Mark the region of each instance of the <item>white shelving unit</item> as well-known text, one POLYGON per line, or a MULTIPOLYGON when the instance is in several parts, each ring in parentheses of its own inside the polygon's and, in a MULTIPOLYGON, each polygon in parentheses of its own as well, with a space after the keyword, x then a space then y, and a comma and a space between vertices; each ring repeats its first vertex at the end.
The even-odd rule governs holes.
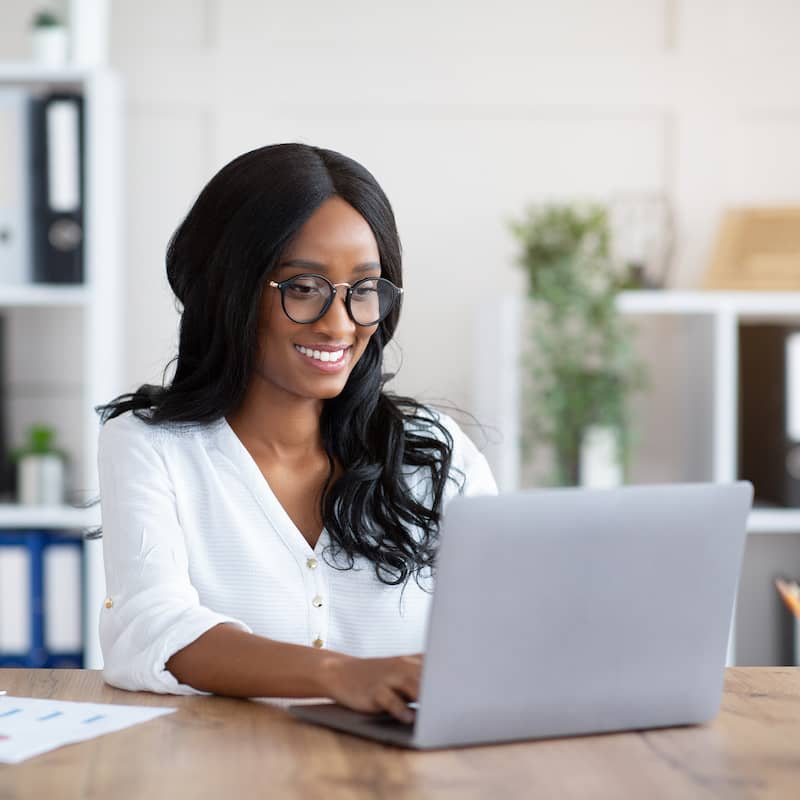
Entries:
POLYGON ((0 507, 0 529, 34 529, 81 530, 94 527, 99 525, 99 513, 96 508, 84 509, 66 506, 40 507, 6 503, 2 503, 0 507))
MULTIPOLYGON (((620 294, 619 307, 624 314, 643 315, 708 316, 714 327, 713 352, 711 364, 714 401, 713 456, 713 481, 735 480, 737 471, 738 328, 740 323, 767 321, 800 321, 800 292, 776 293, 772 292, 630 291, 620 294)), ((754 509, 748 521, 748 534, 800 533, 800 509, 754 509)))
POLYGON ((800 510, 790 509, 755 509, 750 515, 748 521, 748 534, 800 534, 800 510))
MULTIPOLYGON (((52 69, 26 63, 0 64, 0 87, 26 87, 34 91, 66 90, 80 92, 84 99, 84 284, 77 286, 48 285, 0 286, 0 313, 11 315, 26 332, 25 340, 13 343, 25 351, 8 357, 25 363, 29 372, 41 368, 40 385, 47 387, 37 409, 45 409, 46 420, 68 439, 73 470, 71 487, 83 502, 98 497, 96 450, 99 423, 93 408, 121 392, 122 317, 121 307, 123 179, 122 154, 122 98, 119 78, 108 70, 68 67, 52 69), (59 400, 59 387, 46 371, 63 361, 78 365, 69 376, 70 403, 59 400)), ((2 504, 0 508, 0 528, 81 530, 99 525, 99 506, 86 509, 69 507, 39 508, 2 504)), ((101 666, 97 627, 104 591, 102 549, 99 541, 84 542, 84 664, 88 669, 101 666)), ((19 420, 10 419, 9 434, 19 436, 19 420)), ((13 402, 14 386, 7 389, 13 402)))
MULTIPOLYGON (((618 306, 623 313, 634 315, 707 316, 714 329, 711 364, 713 394, 712 435, 712 480, 720 482, 736 480, 738 467, 738 364, 739 360, 738 335, 740 324, 800 320, 800 293, 748 292, 692 292, 632 291, 621 294, 618 306)), ((747 523, 748 535, 765 534, 800 534, 800 509, 756 509, 751 512, 747 523)), ((736 621, 738 611, 735 607, 728 643, 727 664, 736 664, 737 639, 740 634, 736 621)))
MULTIPOLYGON (((700 368, 709 390, 709 407, 703 410, 709 429, 699 447, 709 449, 708 466, 700 471, 703 480, 726 482, 737 478, 738 420, 738 332, 740 324, 759 322, 800 322, 800 293, 683 291, 641 291, 623 292, 618 299, 620 311, 632 318, 670 317, 687 326, 701 322, 704 334, 710 334, 710 346, 699 346, 683 366, 683 371, 700 368)), ((521 459, 519 449, 521 376, 520 355, 523 297, 505 297, 492 309, 481 308, 482 322, 474 345, 478 355, 474 393, 474 411, 480 421, 499 430, 500 436, 485 449, 502 491, 512 491, 520 486, 521 459)), ((800 509, 755 508, 748 517, 748 535, 800 534, 800 509)), ((737 632, 734 625, 729 640, 728 663, 735 663, 737 632)), ((671 476, 671 480, 687 480, 686 476, 678 473, 671 476)))

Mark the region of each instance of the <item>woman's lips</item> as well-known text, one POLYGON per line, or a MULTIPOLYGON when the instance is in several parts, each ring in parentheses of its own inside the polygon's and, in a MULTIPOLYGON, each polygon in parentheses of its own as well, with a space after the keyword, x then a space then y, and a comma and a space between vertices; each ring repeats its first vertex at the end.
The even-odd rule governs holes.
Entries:
POLYGON ((307 347, 303 345, 294 345, 294 349, 307 364, 323 372, 334 373, 343 370, 349 362, 351 347, 347 346, 316 345, 307 347))

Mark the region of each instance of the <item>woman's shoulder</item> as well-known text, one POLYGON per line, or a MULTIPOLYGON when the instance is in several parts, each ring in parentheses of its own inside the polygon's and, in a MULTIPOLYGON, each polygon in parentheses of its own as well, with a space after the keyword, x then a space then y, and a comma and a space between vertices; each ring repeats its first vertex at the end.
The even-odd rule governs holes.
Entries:
MULTIPOLYGON (((468 426, 457 421, 454 416, 443 410, 425 405, 406 410, 405 432, 432 438, 443 443, 450 449, 450 461, 447 492, 448 497, 454 492, 472 494, 497 493, 497 487, 486 459, 471 437, 463 430, 467 426, 470 431, 475 430, 483 437, 483 429, 477 421, 471 419, 468 426)), ((418 475, 418 468, 413 468, 409 477, 418 475)), ((465 419, 470 416, 464 413, 465 419)))
POLYGON ((199 435, 203 435, 216 426, 212 424, 184 423, 153 423, 143 416, 129 410, 105 421, 101 426, 99 437, 99 446, 101 450, 147 448, 160 449, 172 442, 193 439, 199 435))
MULTIPOLYGON (((482 435, 483 429, 477 421, 471 419, 468 425, 457 421, 454 416, 443 410, 426 405, 419 405, 411 412, 407 412, 405 427, 407 433, 426 435, 444 443, 451 448, 451 466, 461 470, 467 467, 475 460, 483 457, 478 447, 470 436, 465 432, 464 428, 468 427, 470 431, 474 430, 482 435)), ((465 418, 470 415, 462 414, 465 418)))
POLYGON ((131 411, 127 411, 103 421, 100 428, 100 444, 129 440, 147 440, 155 438, 158 434, 156 427, 131 411))
MULTIPOLYGON (((404 408, 405 416, 405 429, 407 433, 428 434, 441 441, 452 440, 453 447, 460 446, 465 440, 471 441, 461 426, 452 415, 442 410, 428 405, 420 404, 413 407, 404 408)), ((474 427, 481 428, 476 422, 474 427)))

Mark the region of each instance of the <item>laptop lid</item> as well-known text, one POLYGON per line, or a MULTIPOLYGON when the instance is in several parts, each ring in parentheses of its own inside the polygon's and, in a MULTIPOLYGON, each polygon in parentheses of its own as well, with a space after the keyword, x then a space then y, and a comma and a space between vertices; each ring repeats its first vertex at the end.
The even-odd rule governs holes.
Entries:
POLYGON ((497 496, 455 498, 448 507, 442 529, 436 582, 413 746, 424 748, 696 723, 715 717, 721 700, 727 640, 752 498, 752 485, 740 482, 733 484, 680 484, 624 487, 610 490, 562 489, 532 490, 497 496))

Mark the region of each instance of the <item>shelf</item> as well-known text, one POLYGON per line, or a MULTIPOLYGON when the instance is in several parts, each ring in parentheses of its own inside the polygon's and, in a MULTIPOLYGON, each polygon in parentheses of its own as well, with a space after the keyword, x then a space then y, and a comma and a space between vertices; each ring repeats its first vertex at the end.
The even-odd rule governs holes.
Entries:
POLYGON ((756 508, 751 513, 748 519, 747 527, 748 533, 755 534, 800 534, 800 509, 770 509, 756 508))
POLYGON ((46 284, 24 284, 20 285, 0 285, 0 307, 16 307, 20 306, 33 307, 82 307, 88 305, 90 298, 90 293, 86 285, 76 285, 70 286, 46 284))
POLYGON ((0 536, 3 529, 78 529, 94 527, 100 525, 100 515, 99 504, 88 509, 75 508, 70 506, 26 506, 10 503, 0 503, 0 536))
POLYGON ((69 85, 82 84, 91 73, 86 69, 70 65, 56 66, 47 66, 38 64, 34 62, 7 62, 0 64, 0 84, 30 84, 69 85))
POLYGON ((658 290, 632 290, 620 293, 618 300, 618 309, 624 313, 643 314, 711 314, 727 312, 743 317, 780 316, 800 316, 800 292, 733 292, 658 290))
MULTIPOLYGON (((22 61, 0 64, 0 87, 22 88, 34 93, 68 91, 82 94, 85 147, 83 155, 84 185, 84 284, 60 285, 30 284, 0 286, 0 312, 19 335, 9 334, 9 363, 31 364, 31 376, 47 368, 58 355, 53 352, 53 336, 61 337, 76 355, 75 369, 69 370, 69 385, 62 378, 47 385, 47 392, 28 393, 31 384, 18 382, 10 387, 9 407, 14 409, 7 432, 11 441, 32 415, 48 419, 65 434, 73 461, 75 486, 81 487, 80 499, 97 495, 97 418, 93 407, 124 391, 120 355, 123 351, 121 302, 123 290, 124 238, 121 225, 125 183, 123 142, 125 114, 121 79, 111 69, 65 65, 53 67, 22 61), (40 310, 54 317, 39 327, 35 312, 40 310), (67 391, 70 402, 61 401, 67 391), (80 396, 74 393, 79 384, 80 396)), ((30 507, 0 503, 0 531, 64 530, 76 536, 100 524, 100 508, 30 507)), ((101 543, 94 541, 83 546, 83 588, 84 668, 103 667, 95 613, 106 593, 101 543)))

